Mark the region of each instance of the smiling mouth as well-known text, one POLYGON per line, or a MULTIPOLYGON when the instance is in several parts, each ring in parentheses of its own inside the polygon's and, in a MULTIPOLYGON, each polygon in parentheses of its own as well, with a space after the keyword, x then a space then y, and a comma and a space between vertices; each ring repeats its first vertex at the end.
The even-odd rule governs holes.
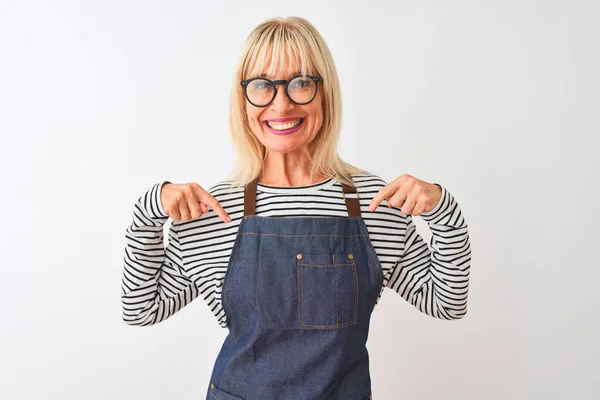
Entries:
POLYGON ((265 121, 269 128, 270 128, 277 131, 283 131, 295 128, 303 122, 304 118, 297 118, 299 119, 283 122, 285 123, 265 121))

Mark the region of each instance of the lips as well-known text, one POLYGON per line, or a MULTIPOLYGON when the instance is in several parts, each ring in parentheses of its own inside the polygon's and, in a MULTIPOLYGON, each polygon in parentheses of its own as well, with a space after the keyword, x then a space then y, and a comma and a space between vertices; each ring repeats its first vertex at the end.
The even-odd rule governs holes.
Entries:
POLYGON ((283 120, 283 122, 274 122, 275 119, 267 120, 263 122, 265 128, 273 134, 282 135, 290 134, 295 132, 302 127, 304 122, 304 118, 279 118, 279 120, 283 120), (299 121, 300 122, 294 125, 294 121, 299 121), (272 121, 272 126, 269 125, 272 121))
POLYGON ((293 128, 297 126, 302 122, 302 118, 297 118, 295 119, 289 119, 285 121, 280 122, 276 122, 271 120, 269 120, 266 122, 270 128, 277 130, 284 130, 293 128))
POLYGON ((302 119, 302 117, 284 117, 280 118, 273 118, 265 120, 265 121, 270 122, 279 122, 281 123, 298 119, 302 119))

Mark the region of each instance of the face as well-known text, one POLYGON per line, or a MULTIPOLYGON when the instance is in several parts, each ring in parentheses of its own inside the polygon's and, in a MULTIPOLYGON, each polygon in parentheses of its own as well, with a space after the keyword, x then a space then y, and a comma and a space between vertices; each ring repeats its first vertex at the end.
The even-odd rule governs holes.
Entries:
MULTIPOLYGON (((268 152, 286 153, 295 152, 301 153, 308 151, 308 145, 317 134, 323 123, 322 98, 322 82, 318 82, 317 87, 317 93, 314 99, 308 104, 300 105, 293 103, 287 96, 284 89, 284 85, 277 85, 277 93, 272 103, 265 107, 257 107, 246 101, 247 118, 251 129, 258 139, 266 148, 268 152)), ((261 75, 272 80, 287 80, 298 74, 293 68, 289 72, 284 73, 279 72, 274 76, 261 75)))

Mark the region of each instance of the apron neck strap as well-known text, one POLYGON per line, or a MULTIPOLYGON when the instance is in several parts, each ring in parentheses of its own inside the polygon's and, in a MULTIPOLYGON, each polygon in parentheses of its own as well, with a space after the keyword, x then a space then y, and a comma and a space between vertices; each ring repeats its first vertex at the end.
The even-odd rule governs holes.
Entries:
MULTIPOLYGON (((361 215, 360 204, 358 194, 356 187, 342 183, 343 196, 347 207, 348 213, 350 217, 360 217, 361 215), (350 193, 350 197, 345 196, 350 193)), ((255 215, 256 209, 256 197, 258 178, 248 184, 244 189, 244 216, 255 215)))

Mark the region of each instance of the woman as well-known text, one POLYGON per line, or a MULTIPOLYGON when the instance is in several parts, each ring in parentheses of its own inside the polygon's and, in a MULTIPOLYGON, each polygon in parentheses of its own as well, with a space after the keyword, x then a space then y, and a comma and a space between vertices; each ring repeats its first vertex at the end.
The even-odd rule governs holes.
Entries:
POLYGON ((404 174, 387 184, 378 176, 344 162, 336 152, 341 122, 341 97, 335 65, 328 48, 318 31, 303 18, 275 18, 258 25, 248 38, 234 79, 230 105, 230 130, 238 157, 232 176, 207 190, 196 183, 177 184, 166 181, 156 184, 135 203, 133 223, 127 228, 123 280, 123 317, 127 324, 145 326, 164 321, 201 294, 222 327, 229 330, 213 369, 206 399, 371 399, 371 385, 366 344, 371 314, 385 286, 392 289, 422 312, 433 317, 449 320, 462 318, 466 313, 470 258, 469 238, 465 221, 456 201, 444 187, 404 174), (432 228, 431 248, 421 239, 412 220, 412 215, 420 215, 432 228), (162 227, 169 217, 173 218, 168 246, 163 250, 162 227), (388 207, 378 207, 385 199, 388 207))

